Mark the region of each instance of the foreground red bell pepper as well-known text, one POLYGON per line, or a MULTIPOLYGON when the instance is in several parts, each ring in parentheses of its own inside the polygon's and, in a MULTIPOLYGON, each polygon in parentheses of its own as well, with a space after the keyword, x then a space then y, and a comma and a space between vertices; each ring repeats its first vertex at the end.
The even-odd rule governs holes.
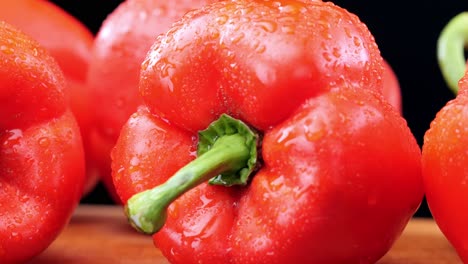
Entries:
POLYGON ((199 7, 214 0, 194 0, 190 1, 184 0, 159 1, 151 0, 128 0, 119 5, 106 19, 100 29, 93 45, 93 49, 89 72, 88 81, 90 88, 90 98, 92 105, 101 110, 94 113, 91 138, 94 160, 98 161, 100 173, 104 183, 115 201, 120 201, 113 187, 110 169, 110 152, 118 137, 121 128, 131 115, 142 102, 138 93, 138 87, 140 66, 148 50, 154 42, 157 35, 166 31, 170 26, 174 22, 189 10, 199 7))
MULTIPOLYGON (((88 103, 89 96, 86 84, 86 78, 93 40, 93 35, 83 24, 62 9, 50 2, 42 0, 16 0, 14 1, 0 1, 0 19, 18 28, 39 42, 41 46, 45 47, 58 63, 65 76, 70 95, 70 105, 73 113, 76 117, 80 127, 84 142, 86 153, 88 153, 90 147, 87 138, 90 129, 91 115, 95 113, 90 107, 88 103)), ((91 157, 87 154, 87 161, 88 179, 83 193, 88 193, 94 187, 98 177, 91 157)))
POLYGON ((68 221, 81 196, 85 179, 84 154, 78 125, 68 106, 66 98, 65 80, 57 63, 38 43, 11 26, 0 21, 0 128, 0 157, 0 263, 22 263, 43 251, 56 237, 68 221))
POLYGON ((188 14, 154 44, 142 65, 140 81, 140 90, 145 103, 126 123, 112 153, 113 180, 117 191, 126 206, 126 212, 133 226, 145 233, 154 234, 154 243, 172 263, 374 263, 388 251, 420 204, 423 195, 419 147, 402 117, 381 95, 382 59, 373 38, 364 24, 355 16, 329 2, 259 1, 228 1, 211 4, 188 14))
POLYGON ((428 205, 433 216, 442 231, 457 251, 464 263, 468 263, 468 228, 466 224, 468 220, 468 109, 468 65, 464 57, 464 48, 468 42, 468 12, 464 12, 453 18, 443 31, 440 37, 438 45, 438 57, 442 72, 450 88, 457 94, 456 98, 448 102, 436 115, 424 137, 422 156, 423 173, 425 182, 425 188, 428 205))

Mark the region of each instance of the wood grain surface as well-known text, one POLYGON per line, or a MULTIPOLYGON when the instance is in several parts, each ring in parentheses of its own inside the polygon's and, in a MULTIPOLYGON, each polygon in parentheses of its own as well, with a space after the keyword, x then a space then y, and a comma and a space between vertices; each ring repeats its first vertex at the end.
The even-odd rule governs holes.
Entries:
MULTIPOLYGON (((28 264, 81 264, 116 263, 123 264, 128 263, 143 264, 147 263, 158 264, 168 263, 159 250, 154 247, 151 238, 135 232, 127 223, 121 208, 116 206, 88 205, 80 205, 76 211, 69 225, 48 249, 28 264)), ((431 219, 414 218, 410 222, 402 235, 390 252, 380 260, 377 264, 458 264, 462 263, 454 250, 431 219)))

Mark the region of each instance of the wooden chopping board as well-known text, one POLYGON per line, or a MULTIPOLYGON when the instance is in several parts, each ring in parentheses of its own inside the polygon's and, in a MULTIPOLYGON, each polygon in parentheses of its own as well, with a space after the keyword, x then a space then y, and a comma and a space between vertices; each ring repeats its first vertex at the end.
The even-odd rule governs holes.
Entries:
MULTIPOLYGON (((115 263, 124 264, 128 263, 143 264, 147 263, 158 264, 169 263, 153 245, 151 237, 142 235, 134 231, 127 223, 121 207, 115 206, 91 205, 79 205, 69 225, 48 249, 28 264, 84 264, 115 263)), ((414 218, 410 222, 402 235, 389 253, 377 263, 380 264, 462 264, 454 250, 438 228, 434 221, 430 219, 414 218)))

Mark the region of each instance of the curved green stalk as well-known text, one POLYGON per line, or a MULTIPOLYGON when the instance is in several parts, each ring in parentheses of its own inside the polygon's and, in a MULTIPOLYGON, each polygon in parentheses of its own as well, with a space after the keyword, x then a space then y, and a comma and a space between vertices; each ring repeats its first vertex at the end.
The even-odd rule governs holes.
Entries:
POLYGON ((226 186, 239 185, 246 185, 250 174, 255 170, 257 163, 257 153, 258 135, 245 124, 226 115, 222 115, 218 120, 212 123, 206 130, 199 132, 198 157, 178 171, 164 183, 152 189, 144 191, 133 196, 128 200, 125 211, 131 225, 139 231, 148 234, 152 234, 160 230, 165 223, 167 216, 167 209, 170 204, 184 193, 202 183, 210 180, 210 184, 214 184, 226 186))
POLYGON ((468 45, 468 12, 463 12, 451 19, 442 31, 437 43, 437 58, 442 74, 450 89, 456 94, 458 93, 458 82, 464 74, 466 69, 466 60, 464 54, 465 49, 468 45))

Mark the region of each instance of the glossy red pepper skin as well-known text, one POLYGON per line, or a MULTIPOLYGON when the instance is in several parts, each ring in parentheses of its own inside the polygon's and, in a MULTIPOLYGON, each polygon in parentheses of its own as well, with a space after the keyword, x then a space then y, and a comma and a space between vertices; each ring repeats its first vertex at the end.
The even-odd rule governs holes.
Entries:
POLYGON ((182 166, 194 159, 198 130, 205 128, 222 113, 227 113, 246 122, 263 133, 262 155, 263 165, 247 187, 228 188, 204 183, 186 193, 169 206, 166 225, 154 237, 155 243, 171 263, 374 263, 387 252, 419 205, 423 195, 420 162, 420 149, 403 119, 381 96, 382 59, 372 36, 357 17, 328 2, 302 3, 295 1, 231 1, 212 4, 187 15, 173 26, 164 37, 158 38, 142 65, 140 88, 145 103, 126 123, 112 153, 113 177, 117 192, 124 202, 137 193, 163 183, 182 166))
POLYGON ((468 62, 465 57, 466 44, 468 43, 468 12, 462 12, 448 21, 439 36, 437 43, 437 58, 440 69, 448 88, 454 93, 455 98, 446 103, 436 115, 425 134, 422 149, 422 161, 423 175, 428 206, 434 219, 443 233, 451 243, 464 263, 468 262, 468 229, 466 225, 468 218, 467 210, 468 206, 467 181, 468 175, 468 62))
MULTIPOLYGON (((224 15, 222 10, 217 12, 214 19, 208 15, 198 17, 200 22, 186 27, 182 22, 172 30, 187 31, 183 34, 170 34, 163 40, 158 40, 158 46, 142 65, 142 73, 140 81, 140 89, 146 103, 151 107, 153 112, 190 131, 197 131, 203 129, 221 113, 229 112, 259 129, 267 129, 283 120, 305 99, 329 90, 334 86, 347 85, 382 91, 382 60, 373 38, 366 27, 357 25, 358 18, 346 12, 337 11, 332 8, 311 8, 313 13, 307 16, 299 17, 301 13, 307 11, 306 5, 292 1, 285 13, 270 11, 275 9, 275 2, 266 1, 264 9, 270 17, 262 19, 261 14, 251 13, 260 17, 256 18, 250 17, 249 10, 244 11, 247 17, 246 21, 241 20, 238 13, 224 15), (323 17, 319 25, 309 25, 311 17, 315 19, 323 17), (227 23, 231 15, 236 20, 237 26, 227 23), (216 82, 232 83, 235 85, 217 85, 216 82), (294 87, 294 94, 284 87, 294 87), (190 58, 190 63, 177 65, 190 58), (193 41, 200 45, 190 45, 193 41), (302 33, 301 40, 296 40, 302 33), (245 54, 246 49, 252 52, 245 54), (291 20, 300 25, 294 25, 291 20), (170 41, 171 36, 176 41, 170 41), (179 115, 182 110, 185 114, 179 115)), ((309 5, 323 5, 319 2, 313 2, 309 5)), ((227 10, 235 9, 234 3, 227 10)))
POLYGON ((139 73, 141 64, 147 52, 158 35, 165 32, 170 26, 174 22, 189 10, 199 7, 215 0, 179 0, 167 1, 141 0, 130 0, 122 3, 106 18, 97 35, 94 43, 88 79, 91 91, 90 97, 93 105, 102 109, 95 113, 93 120, 93 130, 91 138, 95 159, 99 161, 99 169, 105 184, 115 201, 120 201, 113 187, 110 169, 110 152, 118 137, 121 128, 131 115, 142 102, 138 92, 139 73))
MULTIPOLYGON (((389 103, 395 107, 401 114, 402 112, 402 102, 400 85, 397 76, 394 71, 391 65, 385 60, 383 60, 384 72, 382 79, 383 79, 383 88, 382 92, 383 96, 387 99, 389 103)), ((321 0, 301 0, 306 3, 309 2, 319 1, 321 0)))
MULTIPOLYGON (((86 84, 86 78, 93 40, 94 38, 91 32, 78 20, 59 7, 50 2, 42 0, 16 0, 14 1, 0 1, 0 19, 18 28, 35 39, 44 47, 45 47, 58 63, 66 78, 71 109, 78 121, 85 146, 86 153, 90 152, 87 137, 90 129, 91 115, 94 111, 90 108, 88 100, 89 96, 86 84)), ((96 166, 87 153, 87 162, 88 178, 84 193, 88 193, 94 186, 98 178, 94 167, 96 166)))
POLYGON ((72 213, 79 201, 82 193, 85 177, 84 153, 78 125, 68 106, 68 102, 66 98, 65 79, 58 65, 46 50, 28 36, 9 25, 0 22, 0 128, 1 155, 0 164, 0 263, 22 263, 43 251, 56 237, 68 222, 72 213))
MULTIPOLYGON (((383 87, 382 92, 383 96, 387 99, 390 104, 393 105, 401 115, 403 110, 402 107, 402 102, 400 84, 398 78, 393 69, 391 65, 385 60, 383 60, 384 72, 382 77, 383 81, 383 87)), ((319 1, 322 0, 301 0, 302 2, 307 3, 319 1)))
POLYGON ((466 186, 468 177, 468 171, 467 167, 468 161, 468 74, 467 72, 459 83, 460 89, 456 98, 450 101, 438 112, 429 129, 424 136, 423 153, 422 161, 427 201, 432 214, 435 220, 447 238, 452 244, 464 262, 468 262, 468 228, 465 227, 468 220, 467 208, 468 210, 468 195, 466 186))

